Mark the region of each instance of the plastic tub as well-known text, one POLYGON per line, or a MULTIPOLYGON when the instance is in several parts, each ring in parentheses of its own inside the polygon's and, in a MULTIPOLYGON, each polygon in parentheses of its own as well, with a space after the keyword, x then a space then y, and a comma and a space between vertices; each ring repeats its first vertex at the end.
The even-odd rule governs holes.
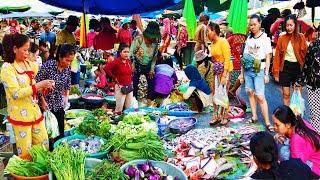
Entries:
POLYGON ((103 96, 95 94, 86 94, 82 96, 82 98, 83 102, 84 102, 91 105, 102 105, 102 104, 105 100, 103 96), (91 96, 96 97, 100 98, 98 99, 91 99, 88 97, 93 97, 91 96))
MULTIPOLYGON (((73 140, 76 139, 80 139, 82 140, 88 138, 84 135, 73 135, 71 136, 65 137, 60 139, 54 143, 54 149, 58 147, 62 142, 66 140, 67 141, 73 140)), ((107 156, 108 152, 97 152, 99 153, 88 154, 87 157, 101 159, 107 156)))
POLYGON ((170 176, 177 177, 181 180, 187 180, 187 177, 183 171, 179 168, 173 165, 163 161, 144 160, 134 160, 127 163, 120 167, 123 172, 128 166, 133 165, 142 164, 146 162, 147 161, 151 162, 151 164, 155 167, 161 168, 165 174, 166 174, 170 176))
POLYGON ((13 174, 9 174, 14 178, 12 179, 19 180, 47 180, 49 179, 49 175, 47 174, 41 176, 29 177, 20 176, 13 174))

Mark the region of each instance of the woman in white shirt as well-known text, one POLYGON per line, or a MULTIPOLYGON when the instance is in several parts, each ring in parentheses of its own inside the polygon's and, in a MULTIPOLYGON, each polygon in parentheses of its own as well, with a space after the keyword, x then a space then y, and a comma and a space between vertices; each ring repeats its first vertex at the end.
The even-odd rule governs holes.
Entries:
POLYGON ((269 131, 274 131, 274 127, 271 125, 268 114, 268 107, 267 102, 265 96, 265 84, 269 82, 269 71, 271 55, 272 51, 271 42, 270 38, 267 37, 267 34, 261 31, 261 20, 260 16, 256 15, 252 15, 249 24, 251 32, 246 42, 244 53, 244 57, 249 57, 254 59, 251 68, 245 67, 247 68, 242 67, 241 71, 240 80, 241 82, 245 81, 245 86, 249 99, 250 104, 252 111, 252 117, 250 121, 253 123, 257 122, 258 118, 257 113, 257 108, 256 103, 258 102, 264 118, 266 126, 269 131))

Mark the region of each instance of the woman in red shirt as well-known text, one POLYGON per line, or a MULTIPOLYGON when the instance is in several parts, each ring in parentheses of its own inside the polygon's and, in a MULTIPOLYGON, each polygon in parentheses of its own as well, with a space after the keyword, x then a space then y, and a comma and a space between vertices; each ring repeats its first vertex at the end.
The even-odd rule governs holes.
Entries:
POLYGON ((130 50, 128 45, 126 44, 120 44, 119 48, 118 52, 119 50, 120 57, 119 57, 113 61, 107 64, 105 68, 106 73, 116 82, 115 89, 116 107, 114 112, 118 114, 122 112, 123 108, 123 107, 128 108, 130 108, 132 103, 133 96, 132 73, 132 66, 130 58, 130 50))

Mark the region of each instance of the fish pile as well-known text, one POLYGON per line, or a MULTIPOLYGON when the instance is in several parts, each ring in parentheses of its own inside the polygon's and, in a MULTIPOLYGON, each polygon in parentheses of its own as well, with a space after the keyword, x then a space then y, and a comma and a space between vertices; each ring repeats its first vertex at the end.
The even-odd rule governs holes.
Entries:
POLYGON ((220 174, 224 172, 233 172, 237 166, 234 162, 228 162, 229 157, 240 159, 243 164, 247 164, 248 169, 252 164, 250 158, 251 154, 249 146, 250 139, 255 132, 259 132, 257 128, 250 126, 243 126, 237 129, 226 127, 218 127, 214 129, 210 128, 200 129, 194 129, 172 140, 166 141, 165 148, 169 151, 173 152, 173 157, 168 158, 166 162, 176 165, 182 169, 190 179, 210 179, 215 178, 220 174))

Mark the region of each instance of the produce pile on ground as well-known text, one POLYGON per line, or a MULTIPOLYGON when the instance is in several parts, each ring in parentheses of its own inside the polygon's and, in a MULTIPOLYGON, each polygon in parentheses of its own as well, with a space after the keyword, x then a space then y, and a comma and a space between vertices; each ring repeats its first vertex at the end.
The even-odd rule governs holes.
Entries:
POLYGON ((133 113, 124 117, 118 124, 115 128, 112 137, 108 141, 105 146, 105 151, 113 151, 113 159, 120 161, 129 161, 139 159, 164 160, 164 148, 163 143, 160 139, 157 134, 157 126, 155 122, 149 122, 150 116, 149 118, 145 116, 142 119, 142 115, 138 113, 133 113))
POLYGON ((203 179, 234 177, 234 178, 247 172, 252 165, 250 158, 251 154, 249 146, 250 139, 253 134, 259 130, 257 128, 249 126, 243 126, 237 129, 225 127, 218 127, 214 129, 210 128, 204 129, 194 129, 185 134, 178 137, 172 140, 168 140, 165 144, 166 150, 173 153, 168 155, 167 162, 171 163, 181 168, 190 179, 196 179, 205 178, 203 179))
POLYGON ((48 173, 48 159, 49 151, 44 148, 43 146, 39 145, 34 145, 36 146, 32 146, 29 152, 29 154, 26 154, 22 155, 25 157, 22 158, 18 156, 14 155, 9 161, 4 171, 5 174, 9 174, 11 173, 19 176, 30 177, 40 176, 48 173))

